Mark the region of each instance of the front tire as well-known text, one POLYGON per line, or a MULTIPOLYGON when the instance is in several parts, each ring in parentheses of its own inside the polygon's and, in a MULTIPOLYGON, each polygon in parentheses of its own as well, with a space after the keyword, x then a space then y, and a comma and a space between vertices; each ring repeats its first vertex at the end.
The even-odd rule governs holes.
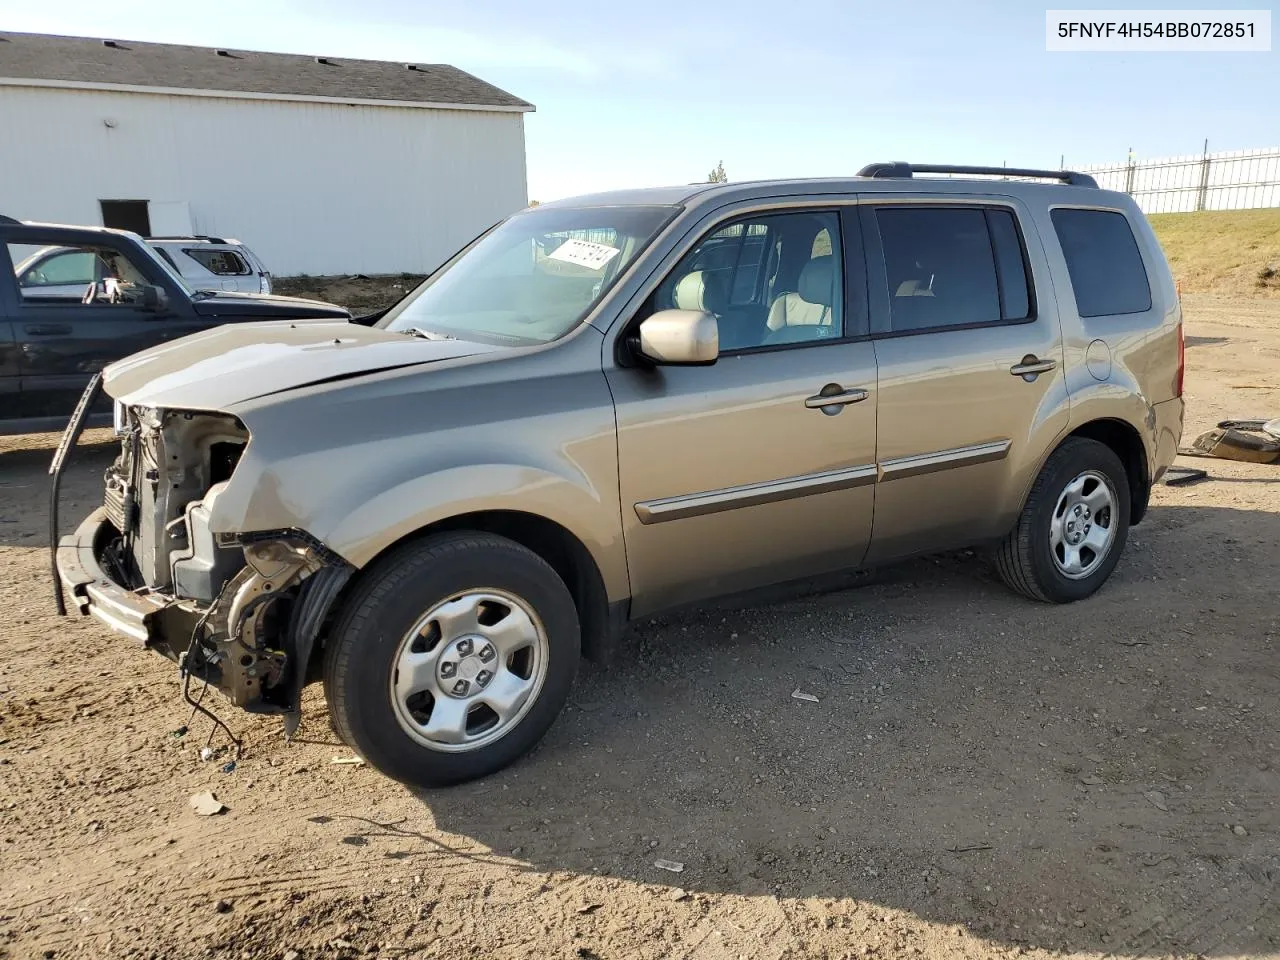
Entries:
POLYGON ((1068 603, 1090 596, 1108 579, 1119 560, 1126 541, 1130 520, 1130 490, 1127 472, 1117 455, 1108 446, 1088 438, 1070 437, 1049 457, 1033 486, 1017 524, 997 550, 996 561, 1000 575, 1007 585, 1028 597, 1045 602, 1068 603))
POLYGON ((512 540, 489 534, 463 532, 436 535, 401 547, 372 568, 348 603, 325 649, 325 691, 332 719, 342 739, 382 773, 412 787, 442 786, 482 777, 503 768, 531 749, 549 729, 569 695, 580 655, 580 629, 575 605, 563 581, 541 557, 512 540))

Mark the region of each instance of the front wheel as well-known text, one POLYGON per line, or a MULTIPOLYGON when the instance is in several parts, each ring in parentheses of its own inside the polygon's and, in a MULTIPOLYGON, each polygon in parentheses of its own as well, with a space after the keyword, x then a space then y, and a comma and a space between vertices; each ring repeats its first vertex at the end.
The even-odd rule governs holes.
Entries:
POLYGON ((447 533, 404 546, 373 567, 347 606, 325 650, 325 693, 339 735, 379 771, 405 784, 422 787, 445 785, 481 777, 503 768, 533 747, 555 720, 570 692, 580 653, 580 628, 573 599, 555 571, 534 552, 506 538, 480 533, 447 533))
POLYGON ((1000 575, 1009 586, 1032 599, 1065 604, 1093 594, 1114 571, 1126 541, 1130 517, 1130 490, 1127 473, 1118 456, 1106 445, 1087 438, 1074 437, 1066 440, 1048 459, 1035 482, 1017 524, 997 550, 996 559, 1000 575))

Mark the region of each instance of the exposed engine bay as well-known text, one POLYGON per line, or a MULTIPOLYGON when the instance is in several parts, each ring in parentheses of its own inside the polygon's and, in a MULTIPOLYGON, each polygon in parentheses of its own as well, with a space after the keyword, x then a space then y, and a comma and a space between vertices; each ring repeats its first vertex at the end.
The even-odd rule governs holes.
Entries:
POLYGON ((162 630, 154 632, 147 643, 180 664, 186 672, 221 689, 237 706, 253 711, 295 714, 313 646, 333 599, 352 573, 348 564, 302 530, 215 533, 209 524, 219 496, 223 494, 251 438, 237 418, 223 414, 179 412, 138 407, 117 410, 117 431, 122 437, 122 453, 106 472, 104 509, 113 534, 95 550, 103 570, 118 584, 138 594, 163 600, 162 630))

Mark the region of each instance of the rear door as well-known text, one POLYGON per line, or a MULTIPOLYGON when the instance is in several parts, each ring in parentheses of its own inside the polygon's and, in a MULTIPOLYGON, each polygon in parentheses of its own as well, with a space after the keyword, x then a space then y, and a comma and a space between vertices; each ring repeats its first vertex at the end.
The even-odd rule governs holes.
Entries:
POLYGON ((875 201, 860 208, 870 277, 872 333, 879 376, 877 457, 880 473, 869 562, 974 543, 1005 534, 1020 511, 1026 489, 1068 418, 1061 329, 1043 249, 1026 210, 1012 198, 916 195, 875 201))
MULTIPOLYGON (((25 289, 12 285, 9 322, 19 347, 20 416, 26 418, 61 418, 69 415, 92 375, 108 363, 165 340, 180 337, 215 324, 194 315, 189 298, 157 264, 118 235, 88 231, 41 232, 40 227, 0 226, 0 240, 4 240, 3 269, 13 272, 13 260, 34 245, 63 247, 72 253, 89 253, 128 288, 146 285, 158 286, 166 293, 167 307, 151 311, 138 302, 109 303, 100 295, 91 303, 81 302, 87 286, 59 296, 26 295, 25 289)), ((109 410, 104 399, 101 412, 109 410)))

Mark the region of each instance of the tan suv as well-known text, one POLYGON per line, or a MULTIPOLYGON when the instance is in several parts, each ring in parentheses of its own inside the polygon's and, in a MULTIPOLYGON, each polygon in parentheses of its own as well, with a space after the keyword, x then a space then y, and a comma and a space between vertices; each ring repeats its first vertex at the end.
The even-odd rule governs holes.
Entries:
MULTIPOLYGON (((154 348, 109 366, 100 383, 116 403, 123 452, 106 478, 105 504, 57 547, 58 588, 81 610, 178 662, 187 678, 212 683, 245 710, 282 713, 292 733, 304 684, 322 678, 337 731, 377 769, 408 784, 445 784, 491 773, 529 750, 551 725, 569 693, 580 655, 606 656, 628 620, 728 592, 965 545, 991 544, 1003 579, 1031 599, 1061 603, 1089 597, 1108 578, 1181 438, 1182 315, 1160 246, 1133 201, 1077 173, 875 164, 850 179, 703 185, 602 194, 525 209, 489 230, 372 325, 283 322, 228 326, 154 348)), ((55 459, 55 476, 79 429, 75 418, 55 459)))

